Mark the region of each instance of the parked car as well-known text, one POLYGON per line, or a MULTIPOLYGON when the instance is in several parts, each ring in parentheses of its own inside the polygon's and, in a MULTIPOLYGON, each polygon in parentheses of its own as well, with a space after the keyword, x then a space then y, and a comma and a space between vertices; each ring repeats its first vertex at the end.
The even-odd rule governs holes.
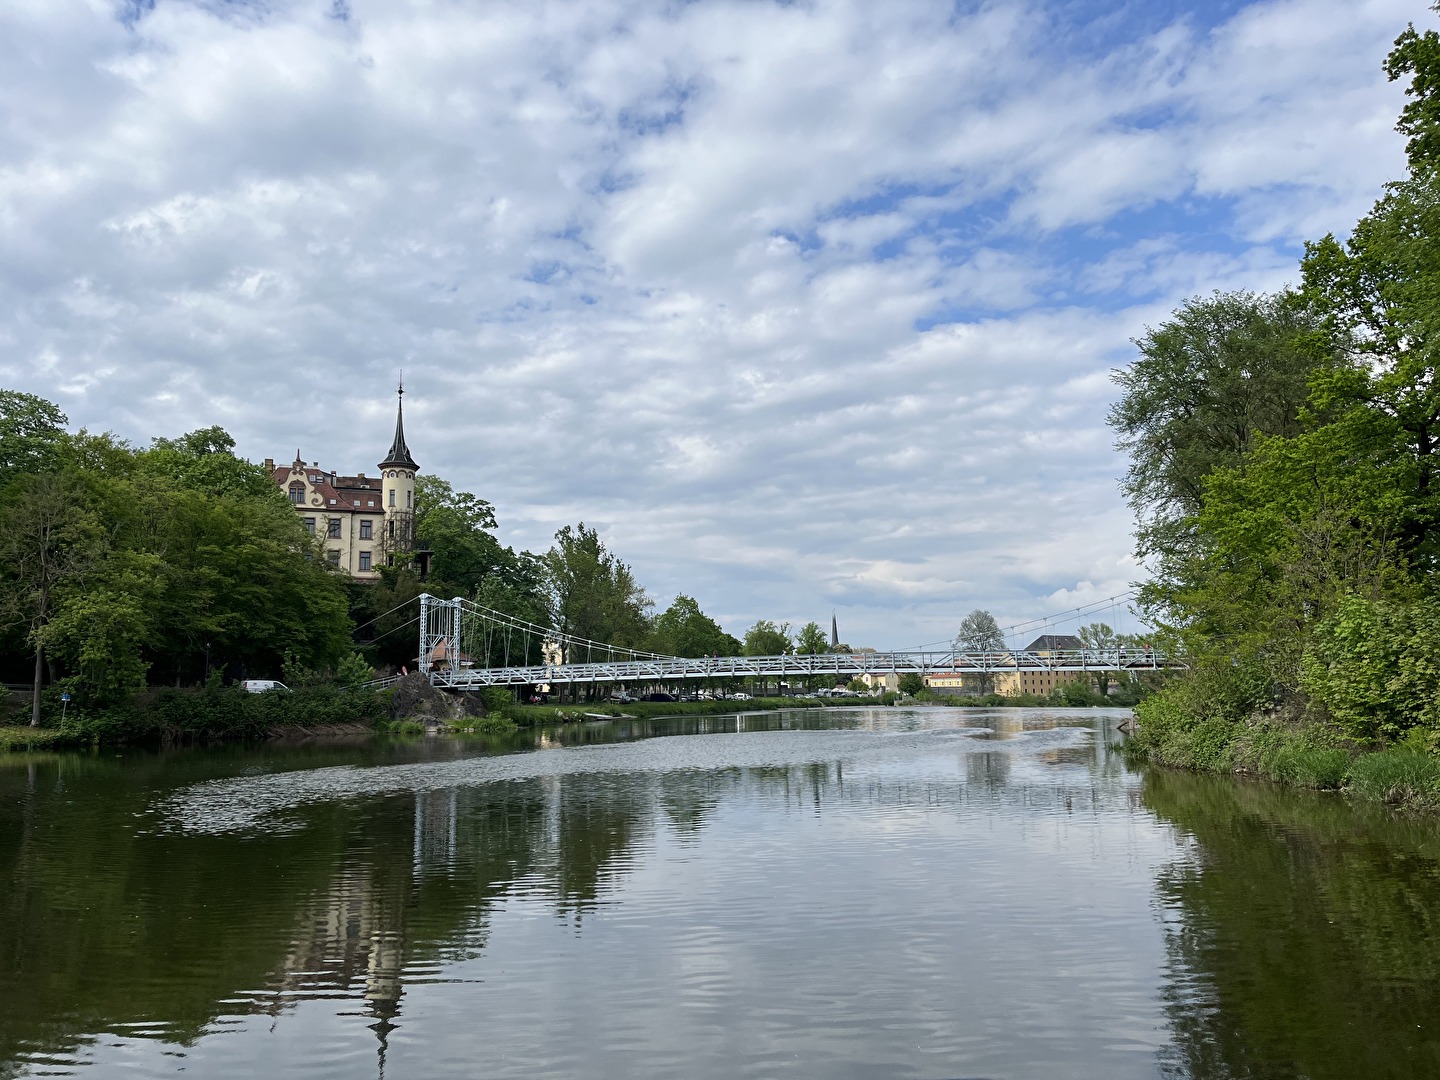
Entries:
POLYGON ((734 700, 750 700, 751 696, 747 693, 743 692, 737 692, 729 696, 734 700))
POLYGON ((673 695, 662 692, 653 692, 642 696, 638 700, 646 702, 673 702, 677 700, 673 695))
POLYGON ((241 686, 245 691, 253 693, 262 693, 272 691, 283 691, 288 692, 289 688, 279 681, 262 679, 242 680, 241 686))
POLYGON ((609 700, 614 703, 623 704, 627 704, 632 703, 635 699, 629 692, 621 690, 611 694, 609 700))

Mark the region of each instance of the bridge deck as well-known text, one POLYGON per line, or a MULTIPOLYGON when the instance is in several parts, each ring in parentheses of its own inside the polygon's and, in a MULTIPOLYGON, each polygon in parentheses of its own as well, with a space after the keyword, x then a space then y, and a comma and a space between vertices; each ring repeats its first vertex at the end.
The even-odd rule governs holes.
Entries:
POLYGON ((1184 669, 1185 665, 1155 652, 1132 649, 1107 650, 1070 650, 1040 653, 1017 651, 974 653, 926 652, 789 655, 758 657, 664 658, 629 661, 485 668, 468 667, 453 671, 437 668, 428 673, 433 684, 459 689, 521 685, 659 682, 758 677, 824 677, 916 673, 923 675, 982 675, 1009 672, 1126 672, 1142 670, 1184 669))

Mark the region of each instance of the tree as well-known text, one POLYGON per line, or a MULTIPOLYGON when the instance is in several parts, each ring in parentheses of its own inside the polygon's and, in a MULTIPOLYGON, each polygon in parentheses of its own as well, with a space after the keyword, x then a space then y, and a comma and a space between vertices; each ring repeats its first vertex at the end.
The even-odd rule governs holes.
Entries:
POLYGON ((898 688, 903 693, 910 696, 918 695, 924 688, 924 679, 918 672, 905 672, 899 676, 898 688))
POLYGON ((183 487, 214 496, 238 496, 284 502, 284 496, 264 467, 237 457, 233 452, 236 443, 222 427, 213 426, 185 434, 176 439, 155 438, 150 449, 142 455, 144 466, 155 474, 167 476, 183 487))
MULTIPOLYGON (((1086 649, 1102 653, 1118 649, 1119 641, 1114 631, 1108 624, 1097 622, 1079 628, 1077 636, 1086 649)), ((1110 680, 1110 672, 1100 670, 1096 675, 1099 693, 1103 696, 1107 694, 1110 680)))
POLYGON ((744 655, 749 656, 777 656, 789 652, 793 646, 788 623, 777 624, 768 620, 757 621, 746 633, 744 641, 744 655))
MULTIPOLYGON (((1004 636, 992 614, 986 610, 976 609, 963 619, 953 643, 953 649, 957 652, 990 652, 1003 651, 1005 647, 1004 636)), ((979 689, 982 695, 991 694, 994 688, 994 675, 987 672, 978 677, 979 689)))
POLYGON ((66 416, 56 405, 41 398, 20 391, 0 390, 0 488, 22 474, 33 474, 55 468, 57 448, 65 433, 66 416))
POLYGON ((25 478, 18 496, 5 507, 7 524, 0 537, 0 610, 10 622, 23 623, 34 660, 31 726, 39 726, 41 717, 41 692, 50 625, 68 590, 74 590, 102 558, 106 542, 103 530, 83 502, 79 485, 63 474, 47 473, 25 478))
POLYGON ((642 647, 650 632, 649 611, 653 604, 633 575, 631 568, 608 550, 600 540, 597 531, 581 522, 575 527, 567 526, 555 533, 555 544, 542 556, 550 616, 554 627, 562 634, 625 647, 642 647))
POLYGON ((1440 520, 1440 487, 1435 476, 1440 465, 1440 381, 1436 377, 1440 330, 1440 297, 1433 286, 1440 269, 1440 175, 1427 172, 1392 185, 1343 245, 1331 235, 1307 246, 1302 268, 1305 292, 1325 314, 1327 328, 1348 362, 1316 383, 1314 397, 1318 421, 1361 423, 1368 428, 1367 437, 1391 442, 1386 451, 1409 466, 1396 494, 1404 499, 1401 543, 1409 556, 1433 568, 1440 559, 1440 542, 1435 534, 1440 520))
POLYGON ((829 651, 829 639, 823 628, 817 622, 811 621, 804 625, 797 634, 795 640, 795 650, 797 654, 808 655, 823 655, 829 651))
POLYGON ((1301 411, 1308 400, 1310 375, 1326 358, 1318 314, 1297 297, 1215 292, 1212 296, 1189 299, 1168 320, 1135 341, 1140 357, 1111 376, 1123 392, 1107 418, 1131 461, 1122 487, 1137 517, 1137 543, 1142 555, 1159 556, 1162 563, 1190 542, 1206 478, 1217 469, 1239 464, 1261 435, 1293 436, 1303 431, 1301 411))
POLYGON ((416 479, 416 505, 415 532, 417 539, 427 544, 432 552, 430 574, 435 587, 466 595, 473 594, 485 577, 506 563, 506 550, 492 534, 497 525, 492 504, 470 493, 456 491, 450 483, 438 477, 422 474, 416 479))
POLYGON ((651 651, 678 657, 731 656, 740 654, 741 644, 701 610, 696 600, 683 594, 676 597, 670 606, 655 619, 650 646, 651 651))
POLYGON ((1005 647, 1004 636, 992 614, 985 610, 977 609, 968 614, 962 621, 954 641, 954 649, 958 652, 974 652, 1003 651, 1005 647))
MULTIPOLYGON (((1389 79, 1395 81, 1407 75, 1411 78, 1405 94, 1410 99, 1403 108, 1395 129, 1409 138, 1406 148, 1411 168, 1419 171, 1432 166, 1440 157, 1440 35, 1432 30, 1418 35, 1412 23, 1395 41, 1395 46, 1385 61, 1384 68, 1389 79)), ((1440 10, 1435 4, 1431 10, 1440 10)))
MULTIPOLYGON (((777 624, 768 620, 758 620, 746 633, 744 641, 744 654, 748 656, 777 656, 789 652, 793 647, 788 623, 777 624)), ((766 680, 761 679, 763 694, 766 680)))

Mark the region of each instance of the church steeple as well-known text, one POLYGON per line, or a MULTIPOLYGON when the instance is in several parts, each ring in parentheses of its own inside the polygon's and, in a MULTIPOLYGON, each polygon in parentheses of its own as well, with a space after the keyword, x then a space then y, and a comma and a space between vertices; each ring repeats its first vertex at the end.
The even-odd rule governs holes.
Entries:
POLYGON ((380 468, 403 467, 413 470, 418 470, 418 465, 414 460, 406 444, 403 427, 403 381, 398 388, 397 420, 394 438, 387 456, 380 464, 380 468))
POLYGON ((835 647, 840 644, 838 634, 838 626, 834 612, 832 612, 832 621, 831 646, 835 647))

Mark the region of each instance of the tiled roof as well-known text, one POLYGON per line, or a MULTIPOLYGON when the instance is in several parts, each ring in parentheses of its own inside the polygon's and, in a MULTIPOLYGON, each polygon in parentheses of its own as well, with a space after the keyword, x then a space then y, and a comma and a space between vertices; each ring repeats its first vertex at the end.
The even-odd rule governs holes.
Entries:
POLYGON ((1042 635, 1027 646, 1024 651, 1029 652, 1049 652, 1067 650, 1080 650, 1085 647, 1083 643, 1078 637, 1071 635, 1042 635))
MULTIPOLYGON (((299 505, 306 509, 315 510, 382 513, 381 482, 378 478, 336 475, 316 467, 306 466, 303 471, 310 490, 321 496, 324 505, 316 507, 307 502, 299 505), (335 484, 330 483, 330 476, 335 476, 335 484)), ((274 468, 274 479, 282 491, 288 491, 293 465, 274 468)))

